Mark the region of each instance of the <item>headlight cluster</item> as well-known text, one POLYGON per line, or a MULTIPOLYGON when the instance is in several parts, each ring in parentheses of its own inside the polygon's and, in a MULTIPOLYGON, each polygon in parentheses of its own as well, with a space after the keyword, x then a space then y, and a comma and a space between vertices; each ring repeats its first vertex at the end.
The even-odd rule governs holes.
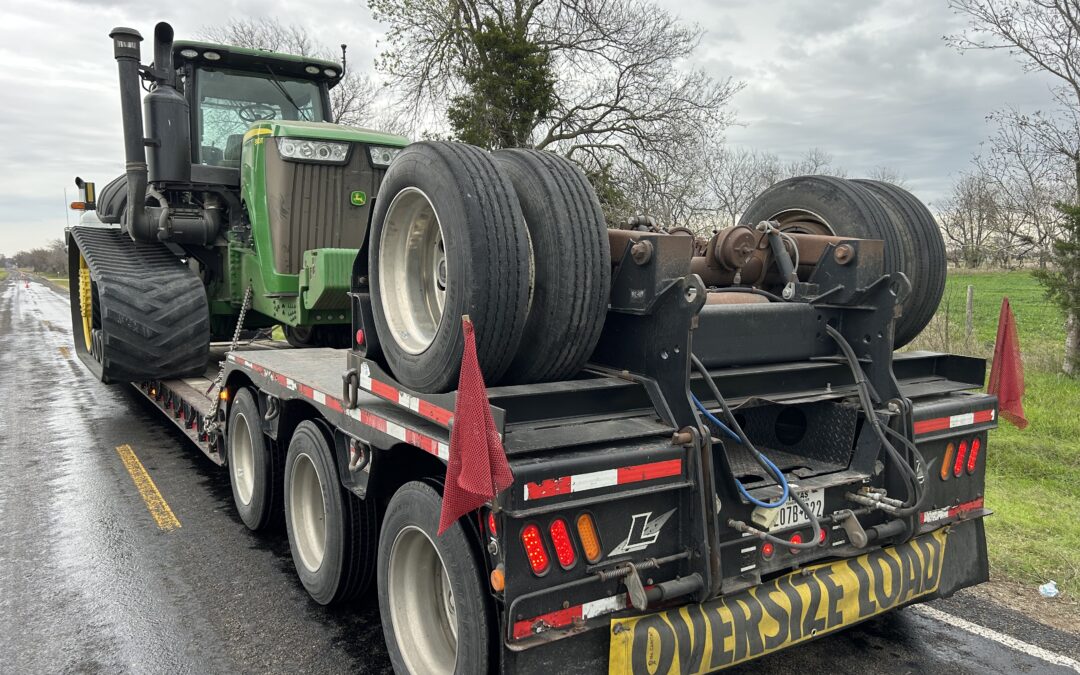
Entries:
POLYGON ((374 166, 384 167, 389 165, 397 155, 401 152, 402 148, 398 147, 376 146, 369 146, 368 150, 371 161, 374 166))
POLYGON ((279 153, 285 158, 318 162, 335 163, 344 163, 348 157, 349 143, 342 143, 302 139, 286 137, 279 137, 277 140, 279 153))

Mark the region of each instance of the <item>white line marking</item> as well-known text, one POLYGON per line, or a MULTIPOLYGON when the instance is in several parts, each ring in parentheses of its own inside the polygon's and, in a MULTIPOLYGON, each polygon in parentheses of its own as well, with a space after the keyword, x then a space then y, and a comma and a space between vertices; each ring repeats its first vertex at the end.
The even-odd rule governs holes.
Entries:
POLYGON ((1015 650, 1053 664, 1068 668, 1080 673, 1080 662, 1073 659, 1022 641, 1013 637, 993 630, 947 613, 927 605, 917 605, 909 608, 913 611, 927 617, 964 630, 976 635, 993 641, 1015 650))

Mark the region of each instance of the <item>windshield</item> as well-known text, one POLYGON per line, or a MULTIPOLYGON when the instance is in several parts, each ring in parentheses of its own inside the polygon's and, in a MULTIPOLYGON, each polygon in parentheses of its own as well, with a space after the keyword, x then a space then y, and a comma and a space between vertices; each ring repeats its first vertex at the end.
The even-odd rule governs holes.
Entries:
POLYGON ((266 73, 240 71, 200 69, 196 78, 199 110, 199 163, 220 166, 239 167, 243 136, 253 122, 274 119, 325 121, 319 86, 315 82, 266 73))

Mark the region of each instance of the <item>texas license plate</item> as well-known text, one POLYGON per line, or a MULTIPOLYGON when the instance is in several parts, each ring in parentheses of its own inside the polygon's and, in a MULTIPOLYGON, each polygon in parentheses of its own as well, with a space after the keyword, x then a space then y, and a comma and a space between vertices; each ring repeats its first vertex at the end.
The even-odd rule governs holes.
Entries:
POLYGON ((609 673, 655 674, 686 673, 695 675, 725 668, 827 634, 894 608, 938 590, 947 530, 939 530, 897 546, 877 550, 862 556, 809 567, 734 594, 649 615, 614 619, 610 623, 609 673))
MULTIPOLYGON (((771 531, 789 528, 809 523, 809 519, 807 515, 794 499, 789 499, 784 505, 778 508, 778 517, 770 529, 771 531)), ((804 491, 799 491, 798 494, 817 518, 821 518, 823 514, 824 490, 819 489, 804 491)))

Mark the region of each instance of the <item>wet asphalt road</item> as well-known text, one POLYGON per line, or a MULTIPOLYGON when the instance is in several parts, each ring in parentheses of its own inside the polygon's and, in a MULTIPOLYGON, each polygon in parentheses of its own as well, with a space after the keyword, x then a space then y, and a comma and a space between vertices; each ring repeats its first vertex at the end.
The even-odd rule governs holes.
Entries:
MULTIPOLYGON (((193 672, 390 672, 373 596, 345 609, 326 609, 310 601, 295 576, 284 532, 263 536, 248 532, 233 511, 227 473, 215 466, 126 386, 103 386, 88 375, 72 352, 67 298, 32 280, 28 289, 11 280, 0 283, 0 672, 193 672), (130 444, 182 526, 169 532, 159 529, 115 449, 130 444)), ((751 673, 1054 673, 1075 671, 948 624, 909 608, 728 672, 751 673)), ((962 594, 932 607, 1074 660, 1080 660, 1077 638, 1045 627, 1007 609, 962 594)))

